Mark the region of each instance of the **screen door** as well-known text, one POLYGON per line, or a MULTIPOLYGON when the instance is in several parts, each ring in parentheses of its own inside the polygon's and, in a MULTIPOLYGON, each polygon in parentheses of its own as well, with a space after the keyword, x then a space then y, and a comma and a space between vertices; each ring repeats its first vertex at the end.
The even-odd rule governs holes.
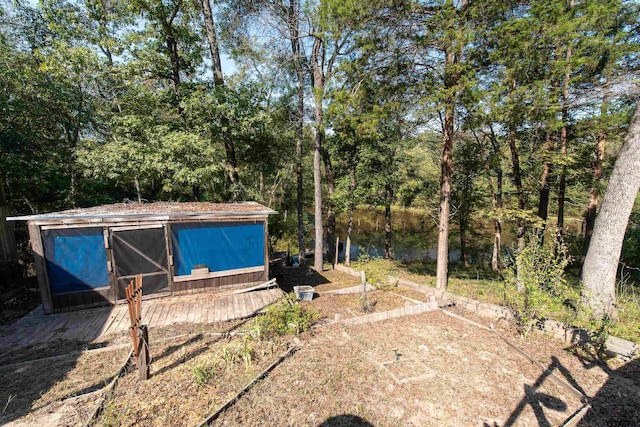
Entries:
POLYGON ((111 245, 113 253, 114 271, 116 276, 119 299, 124 299, 126 286, 138 274, 143 274, 143 296, 166 293, 170 292, 169 283, 169 274, 167 248, 164 227, 159 226, 155 228, 133 229, 111 229, 111 245))

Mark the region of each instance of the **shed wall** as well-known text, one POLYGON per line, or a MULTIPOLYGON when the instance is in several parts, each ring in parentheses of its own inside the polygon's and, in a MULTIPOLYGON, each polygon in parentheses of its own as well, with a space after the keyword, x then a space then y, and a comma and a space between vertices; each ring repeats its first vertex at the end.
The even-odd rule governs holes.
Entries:
MULTIPOLYGON (((215 223, 215 218, 201 219, 202 223, 162 221, 161 226, 167 229, 165 244, 170 253, 170 294, 179 294, 235 288, 252 285, 268 279, 267 226, 265 217, 259 219, 253 218, 245 222, 238 219, 230 223, 215 223), (188 263, 198 262, 197 250, 215 249, 216 257, 225 259, 220 261, 210 257, 206 263, 224 271, 213 272, 207 277, 178 276, 173 261, 177 247, 181 252, 188 248, 189 242, 201 245, 199 249, 192 251, 188 263), (175 230, 191 230, 181 236, 176 235, 175 230), (176 275, 181 280, 173 280, 176 275)), ((115 278, 113 248, 108 242, 109 231, 123 225, 118 223, 98 224, 94 221, 82 224, 75 221, 72 225, 39 222, 29 223, 32 245, 40 269, 39 280, 45 313, 73 310, 116 303, 116 288, 118 282, 115 278), (100 263, 98 270, 107 271, 107 280, 89 280, 85 283, 81 280, 61 280, 60 269, 63 277, 83 278, 81 259, 89 260, 90 265, 100 263), (77 237, 75 242, 87 243, 85 253, 81 254, 84 245, 69 245, 69 235, 77 237), (56 239, 50 236, 64 237, 56 247, 56 239), (80 238, 86 231, 88 235, 86 239, 80 238), (49 254, 66 255, 61 258, 49 254)), ((180 272, 186 272, 185 258, 178 255, 177 259, 184 267, 180 272)), ((145 230, 145 222, 136 221, 135 229, 145 230)), ((147 226, 159 228, 158 220, 147 226)))

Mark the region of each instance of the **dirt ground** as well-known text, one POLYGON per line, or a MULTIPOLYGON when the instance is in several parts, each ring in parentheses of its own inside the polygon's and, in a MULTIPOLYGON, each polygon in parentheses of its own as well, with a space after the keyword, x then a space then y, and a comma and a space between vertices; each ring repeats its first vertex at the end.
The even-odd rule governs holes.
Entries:
MULTIPOLYGON (((432 312, 366 325, 346 328, 340 325, 333 325, 316 330, 305 339, 303 348, 245 396, 217 421, 216 425, 309 425, 442 426, 479 425, 559 425, 582 405, 580 401, 543 375, 542 371, 508 346, 496 335, 439 312, 432 312)), ((578 360, 546 342, 537 340, 523 347, 536 347, 536 358, 550 366, 556 373, 565 374, 589 393, 595 393, 606 378, 602 373, 586 373, 578 360)))
MULTIPOLYGON (((556 339, 536 334, 522 340, 509 324, 492 322, 497 332, 546 367, 545 371, 504 342, 498 334, 438 311, 349 327, 332 322, 337 312, 344 318, 363 315, 359 294, 337 295, 325 292, 359 285, 359 279, 334 271, 317 273, 295 269, 277 270, 280 285, 288 291, 295 284, 313 284, 317 297, 303 305, 318 311, 322 317, 315 327, 302 335, 269 340, 258 337, 252 320, 215 324, 181 324, 150 331, 151 379, 140 383, 136 369, 122 377, 96 425, 195 426, 292 346, 299 348, 216 419, 213 425, 344 426, 468 426, 559 425, 583 406, 576 396, 553 381, 550 372, 589 397, 592 408, 582 426, 640 426, 640 363, 612 360, 607 364, 596 363, 588 350, 571 348, 556 339)), ((75 425, 85 421, 102 396, 102 387, 112 379, 128 352, 127 337, 113 336, 92 344, 92 348, 106 347, 98 352, 77 352, 66 358, 23 364, 26 359, 61 354, 64 346, 0 355, 0 424, 25 425, 75 425)), ((427 299, 419 292, 393 287, 368 292, 374 312, 388 310, 427 299)), ((488 327, 491 321, 451 308, 447 310, 488 327)))
POLYGON ((129 349, 120 347, 114 350, 95 352, 82 352, 81 348, 76 351, 55 356, 41 357, 35 362, 14 362, 13 364, 0 366, 0 400, 2 411, 0 418, 0 425, 45 425, 50 426, 83 424, 90 416, 102 394, 102 389, 115 375, 127 356, 129 349))

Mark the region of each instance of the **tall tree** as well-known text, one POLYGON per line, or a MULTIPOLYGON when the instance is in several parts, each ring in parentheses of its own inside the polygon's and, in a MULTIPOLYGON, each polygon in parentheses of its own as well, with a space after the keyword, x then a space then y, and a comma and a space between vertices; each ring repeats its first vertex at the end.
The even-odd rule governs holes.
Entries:
MULTIPOLYGON (((213 77, 215 87, 220 89, 218 95, 224 103, 225 91, 225 86, 221 63, 218 39, 210 0, 201 0, 201 9, 204 21, 206 36, 209 47, 209 51, 211 59, 211 66, 213 77)), ((225 151, 228 173, 228 178, 231 189, 231 200, 237 200, 241 195, 241 187, 238 169, 235 143, 231 137, 224 132, 224 130, 229 128, 227 120, 223 118, 223 122, 222 127, 223 131, 222 135, 225 151)))
POLYGON ((585 286, 583 293, 583 302, 591 309, 594 316, 599 317, 606 315, 613 315, 615 310, 615 285, 619 259, 629 218, 640 187, 640 113, 640 104, 638 104, 622 146, 617 158, 604 195, 600 211, 596 219, 592 239, 582 269, 582 280, 585 286))

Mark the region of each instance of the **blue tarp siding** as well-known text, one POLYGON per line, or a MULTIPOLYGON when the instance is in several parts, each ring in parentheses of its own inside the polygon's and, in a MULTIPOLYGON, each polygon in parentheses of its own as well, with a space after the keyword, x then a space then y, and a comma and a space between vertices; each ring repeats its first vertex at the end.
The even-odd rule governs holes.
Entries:
POLYGON ((184 223, 171 225, 173 256, 176 276, 191 274, 191 270, 197 265, 204 264, 213 272, 260 266, 264 266, 265 256, 264 224, 212 223, 184 223))
POLYGON ((107 259, 102 228, 79 228, 77 229, 51 230, 43 230, 42 233, 47 267, 52 293, 60 293, 78 291, 86 291, 101 287, 109 286, 109 275, 107 267, 107 259))

